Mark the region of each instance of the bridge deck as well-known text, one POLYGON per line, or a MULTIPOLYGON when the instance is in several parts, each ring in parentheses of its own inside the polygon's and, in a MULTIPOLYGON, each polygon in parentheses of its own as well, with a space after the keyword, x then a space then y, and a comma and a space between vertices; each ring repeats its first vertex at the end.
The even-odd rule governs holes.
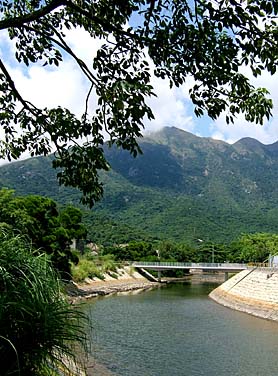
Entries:
POLYGON ((246 264, 232 263, 192 263, 170 262, 132 262, 132 266, 137 268, 141 268, 160 271, 167 270, 188 270, 192 269, 206 271, 212 271, 233 272, 238 272, 250 268, 254 268, 254 266, 250 266, 246 264))

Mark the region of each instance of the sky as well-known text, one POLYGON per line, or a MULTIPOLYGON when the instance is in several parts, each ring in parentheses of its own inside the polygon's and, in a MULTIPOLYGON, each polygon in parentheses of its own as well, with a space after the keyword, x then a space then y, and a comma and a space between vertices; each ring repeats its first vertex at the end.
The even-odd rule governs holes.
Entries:
MULTIPOLYGON (((155 115, 155 120, 145 122, 145 133, 156 131, 165 126, 174 126, 190 132, 198 136, 210 137, 230 143, 233 143, 244 137, 250 137, 255 138, 265 144, 270 144, 278 141, 278 74, 271 76, 265 73, 253 83, 257 86, 266 87, 270 92, 274 102, 273 118, 262 126, 248 123, 240 115, 234 124, 226 125, 224 114, 214 122, 207 117, 197 118, 194 114, 192 105, 188 95, 188 89, 192 86, 191 78, 180 88, 170 89, 167 81, 153 78, 152 85, 157 96, 147 100, 155 115)), ((85 108, 85 100, 88 88, 88 84, 72 59, 66 59, 59 68, 45 68, 36 63, 27 70, 24 64, 18 64, 14 57, 15 48, 14 43, 9 41, 5 31, 0 31, 0 57, 6 63, 10 73, 13 77, 16 85, 25 98, 38 106, 46 107, 57 106, 65 106, 78 115, 82 114, 85 108)), ((68 31, 68 39, 73 50, 91 66, 92 60, 101 42, 91 39, 82 29, 68 31)))

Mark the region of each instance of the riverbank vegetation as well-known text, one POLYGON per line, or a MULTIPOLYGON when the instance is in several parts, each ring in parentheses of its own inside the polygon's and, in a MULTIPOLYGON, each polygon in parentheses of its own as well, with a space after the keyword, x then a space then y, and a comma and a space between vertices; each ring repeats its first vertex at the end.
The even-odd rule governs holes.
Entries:
POLYGON ((32 195, 28 196, 16 196, 12 190, 1 189, 0 194, 0 345, 1 375, 8 376, 47 376, 80 374, 81 358, 85 359, 89 343, 86 337, 85 325, 88 328, 88 320, 81 310, 69 303, 64 292, 64 282, 71 279, 70 265, 78 263, 77 253, 70 248, 73 238, 86 237, 86 227, 81 223, 82 216, 81 211, 71 206, 59 208, 54 201, 46 197, 32 195))
POLYGON ((72 264, 71 269, 71 273, 72 279, 76 282, 83 282, 87 278, 97 278, 102 280, 105 278, 104 275, 106 273, 113 277, 117 278, 117 269, 121 267, 121 263, 115 261, 115 256, 109 254, 101 256, 95 256, 90 253, 92 252, 87 252, 79 256, 79 260, 78 264, 72 264))
POLYGON ((34 375, 51 376, 67 374, 73 370, 73 364, 80 363, 77 354, 87 353, 87 342, 85 329, 86 317, 77 307, 73 307, 65 298, 61 288, 61 284, 57 274, 52 267, 48 256, 44 254, 34 254, 33 250, 22 237, 4 234, 3 229, 0 233, 0 258, 1 262, 0 271, 0 345, 1 375, 26 376, 34 375))
POLYGON ((38 253, 44 253, 48 254, 55 269, 58 270, 63 279, 70 279, 70 263, 78 263, 77 255, 72 251, 70 246, 73 239, 81 239, 86 237, 87 230, 82 223, 82 214, 81 210, 70 205, 58 208, 57 202, 49 198, 36 195, 20 196, 16 196, 13 190, 2 189, 0 192, 0 222, 5 224, 7 231, 18 233, 30 241, 33 250, 38 253))

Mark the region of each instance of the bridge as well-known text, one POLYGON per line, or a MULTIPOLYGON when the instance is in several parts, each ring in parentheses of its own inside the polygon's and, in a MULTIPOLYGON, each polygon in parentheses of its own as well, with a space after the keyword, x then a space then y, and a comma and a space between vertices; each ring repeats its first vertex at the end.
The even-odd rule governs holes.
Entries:
POLYGON ((251 268, 254 268, 254 266, 250 266, 246 264, 242 263, 193 263, 171 262, 142 262, 144 261, 136 262, 131 263, 134 268, 153 270, 158 272, 158 280, 162 279, 161 278, 161 271, 170 270, 183 270, 189 273, 191 271, 198 270, 204 272, 216 272, 216 271, 225 273, 225 279, 228 279, 228 273, 234 273, 251 268))

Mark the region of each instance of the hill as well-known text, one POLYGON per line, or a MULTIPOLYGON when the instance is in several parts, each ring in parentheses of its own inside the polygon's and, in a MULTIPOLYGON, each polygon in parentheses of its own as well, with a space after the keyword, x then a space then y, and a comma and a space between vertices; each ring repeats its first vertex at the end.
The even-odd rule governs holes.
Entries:
MULTIPOLYGON (((103 200, 91 211, 84 209, 86 221, 89 227, 91 240, 107 244, 127 242, 132 239, 165 239, 177 241, 193 241, 198 238, 218 242, 227 242, 244 232, 278 232, 278 188, 276 181, 278 170, 278 142, 271 145, 264 145, 253 139, 245 138, 232 145, 208 138, 201 138, 179 129, 166 127, 160 131, 143 138, 140 144, 144 154, 134 159, 127 152, 113 148, 104 150, 112 168, 110 172, 102 175, 105 191, 103 200)), ((0 167, 0 185, 14 188, 18 194, 40 194, 50 196, 62 204, 67 202, 78 203, 79 193, 74 190, 58 186, 54 172, 51 168, 51 157, 35 158, 0 167)))

